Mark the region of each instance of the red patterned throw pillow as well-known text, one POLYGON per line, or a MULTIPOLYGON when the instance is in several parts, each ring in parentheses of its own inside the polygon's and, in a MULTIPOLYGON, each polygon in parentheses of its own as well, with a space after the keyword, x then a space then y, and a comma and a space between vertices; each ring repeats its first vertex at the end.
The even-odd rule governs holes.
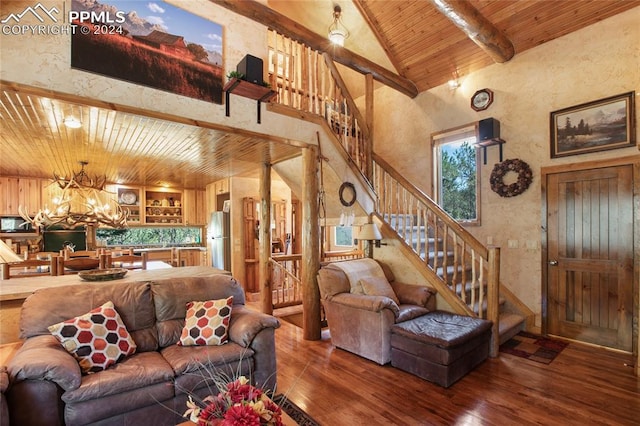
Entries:
POLYGON ((188 302, 184 327, 178 345, 185 346, 221 345, 227 342, 230 319, 233 300, 233 295, 225 299, 188 302))
POLYGON ((48 327, 49 331, 62 343, 63 347, 77 359, 83 373, 88 374, 104 370, 135 352, 136 345, 114 307, 113 303, 109 301, 85 314, 48 327))

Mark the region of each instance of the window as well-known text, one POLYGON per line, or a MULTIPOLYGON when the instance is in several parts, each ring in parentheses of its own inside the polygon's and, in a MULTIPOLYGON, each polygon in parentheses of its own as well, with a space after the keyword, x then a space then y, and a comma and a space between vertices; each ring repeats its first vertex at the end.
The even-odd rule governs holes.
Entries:
POLYGON ((336 246, 345 247, 353 247, 353 235, 351 226, 335 226, 334 229, 334 240, 336 246))
POLYGON ((474 125, 449 131, 434 135, 432 139, 435 177, 434 181, 436 202, 455 219, 466 224, 480 224, 479 189, 480 175, 479 160, 479 153, 474 144, 476 140, 476 130, 474 125))
POLYGON ((202 228, 198 227, 191 227, 181 226, 179 227, 133 227, 121 229, 99 228, 96 231, 96 239, 101 241, 102 245, 109 247, 116 246, 165 246, 188 245, 199 245, 202 240, 202 228))

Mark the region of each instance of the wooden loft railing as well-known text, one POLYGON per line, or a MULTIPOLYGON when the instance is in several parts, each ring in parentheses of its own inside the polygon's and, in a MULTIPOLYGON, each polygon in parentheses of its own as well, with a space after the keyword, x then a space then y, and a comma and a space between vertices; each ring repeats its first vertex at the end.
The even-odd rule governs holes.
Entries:
POLYGON ((457 313, 493 320, 492 353, 497 354, 499 337, 498 333, 499 315, 499 249, 485 247, 425 194, 403 177, 381 158, 374 154, 374 174, 373 185, 378 197, 375 216, 384 223, 383 232, 387 229, 392 229, 401 239, 404 249, 413 255, 408 257, 416 264, 426 267, 421 270, 427 272, 427 279, 439 292, 457 313))
POLYGON ((329 55, 312 49, 280 34, 273 30, 269 30, 268 38, 269 48, 268 69, 271 88, 277 93, 276 103, 302 112, 323 117, 342 146, 365 177, 371 179, 371 147, 369 143, 369 130, 346 86, 329 55))

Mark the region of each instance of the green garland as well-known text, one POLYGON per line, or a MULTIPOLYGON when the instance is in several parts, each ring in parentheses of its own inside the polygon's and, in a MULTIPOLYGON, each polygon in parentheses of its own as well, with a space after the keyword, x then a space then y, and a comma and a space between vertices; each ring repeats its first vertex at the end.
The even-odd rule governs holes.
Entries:
POLYGON ((490 177, 490 184, 492 190, 502 197, 514 197, 524 192, 530 185, 532 183, 533 175, 531 168, 526 162, 518 159, 509 159, 495 165, 490 177), (510 170, 518 174, 517 181, 509 185, 504 184, 504 177, 510 170))

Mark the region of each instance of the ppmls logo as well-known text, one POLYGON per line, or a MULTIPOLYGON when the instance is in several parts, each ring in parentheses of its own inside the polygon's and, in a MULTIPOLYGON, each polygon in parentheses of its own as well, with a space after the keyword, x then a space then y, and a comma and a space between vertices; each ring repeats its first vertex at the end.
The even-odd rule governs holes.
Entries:
POLYGON ((52 23, 58 23, 58 20, 56 16, 60 13, 59 9, 55 6, 50 9, 48 9, 39 3, 34 6, 30 6, 26 8, 20 13, 16 14, 12 13, 0 22, 2 24, 19 24, 22 18, 26 15, 31 14, 42 23, 45 23, 45 18, 48 17, 52 23))

